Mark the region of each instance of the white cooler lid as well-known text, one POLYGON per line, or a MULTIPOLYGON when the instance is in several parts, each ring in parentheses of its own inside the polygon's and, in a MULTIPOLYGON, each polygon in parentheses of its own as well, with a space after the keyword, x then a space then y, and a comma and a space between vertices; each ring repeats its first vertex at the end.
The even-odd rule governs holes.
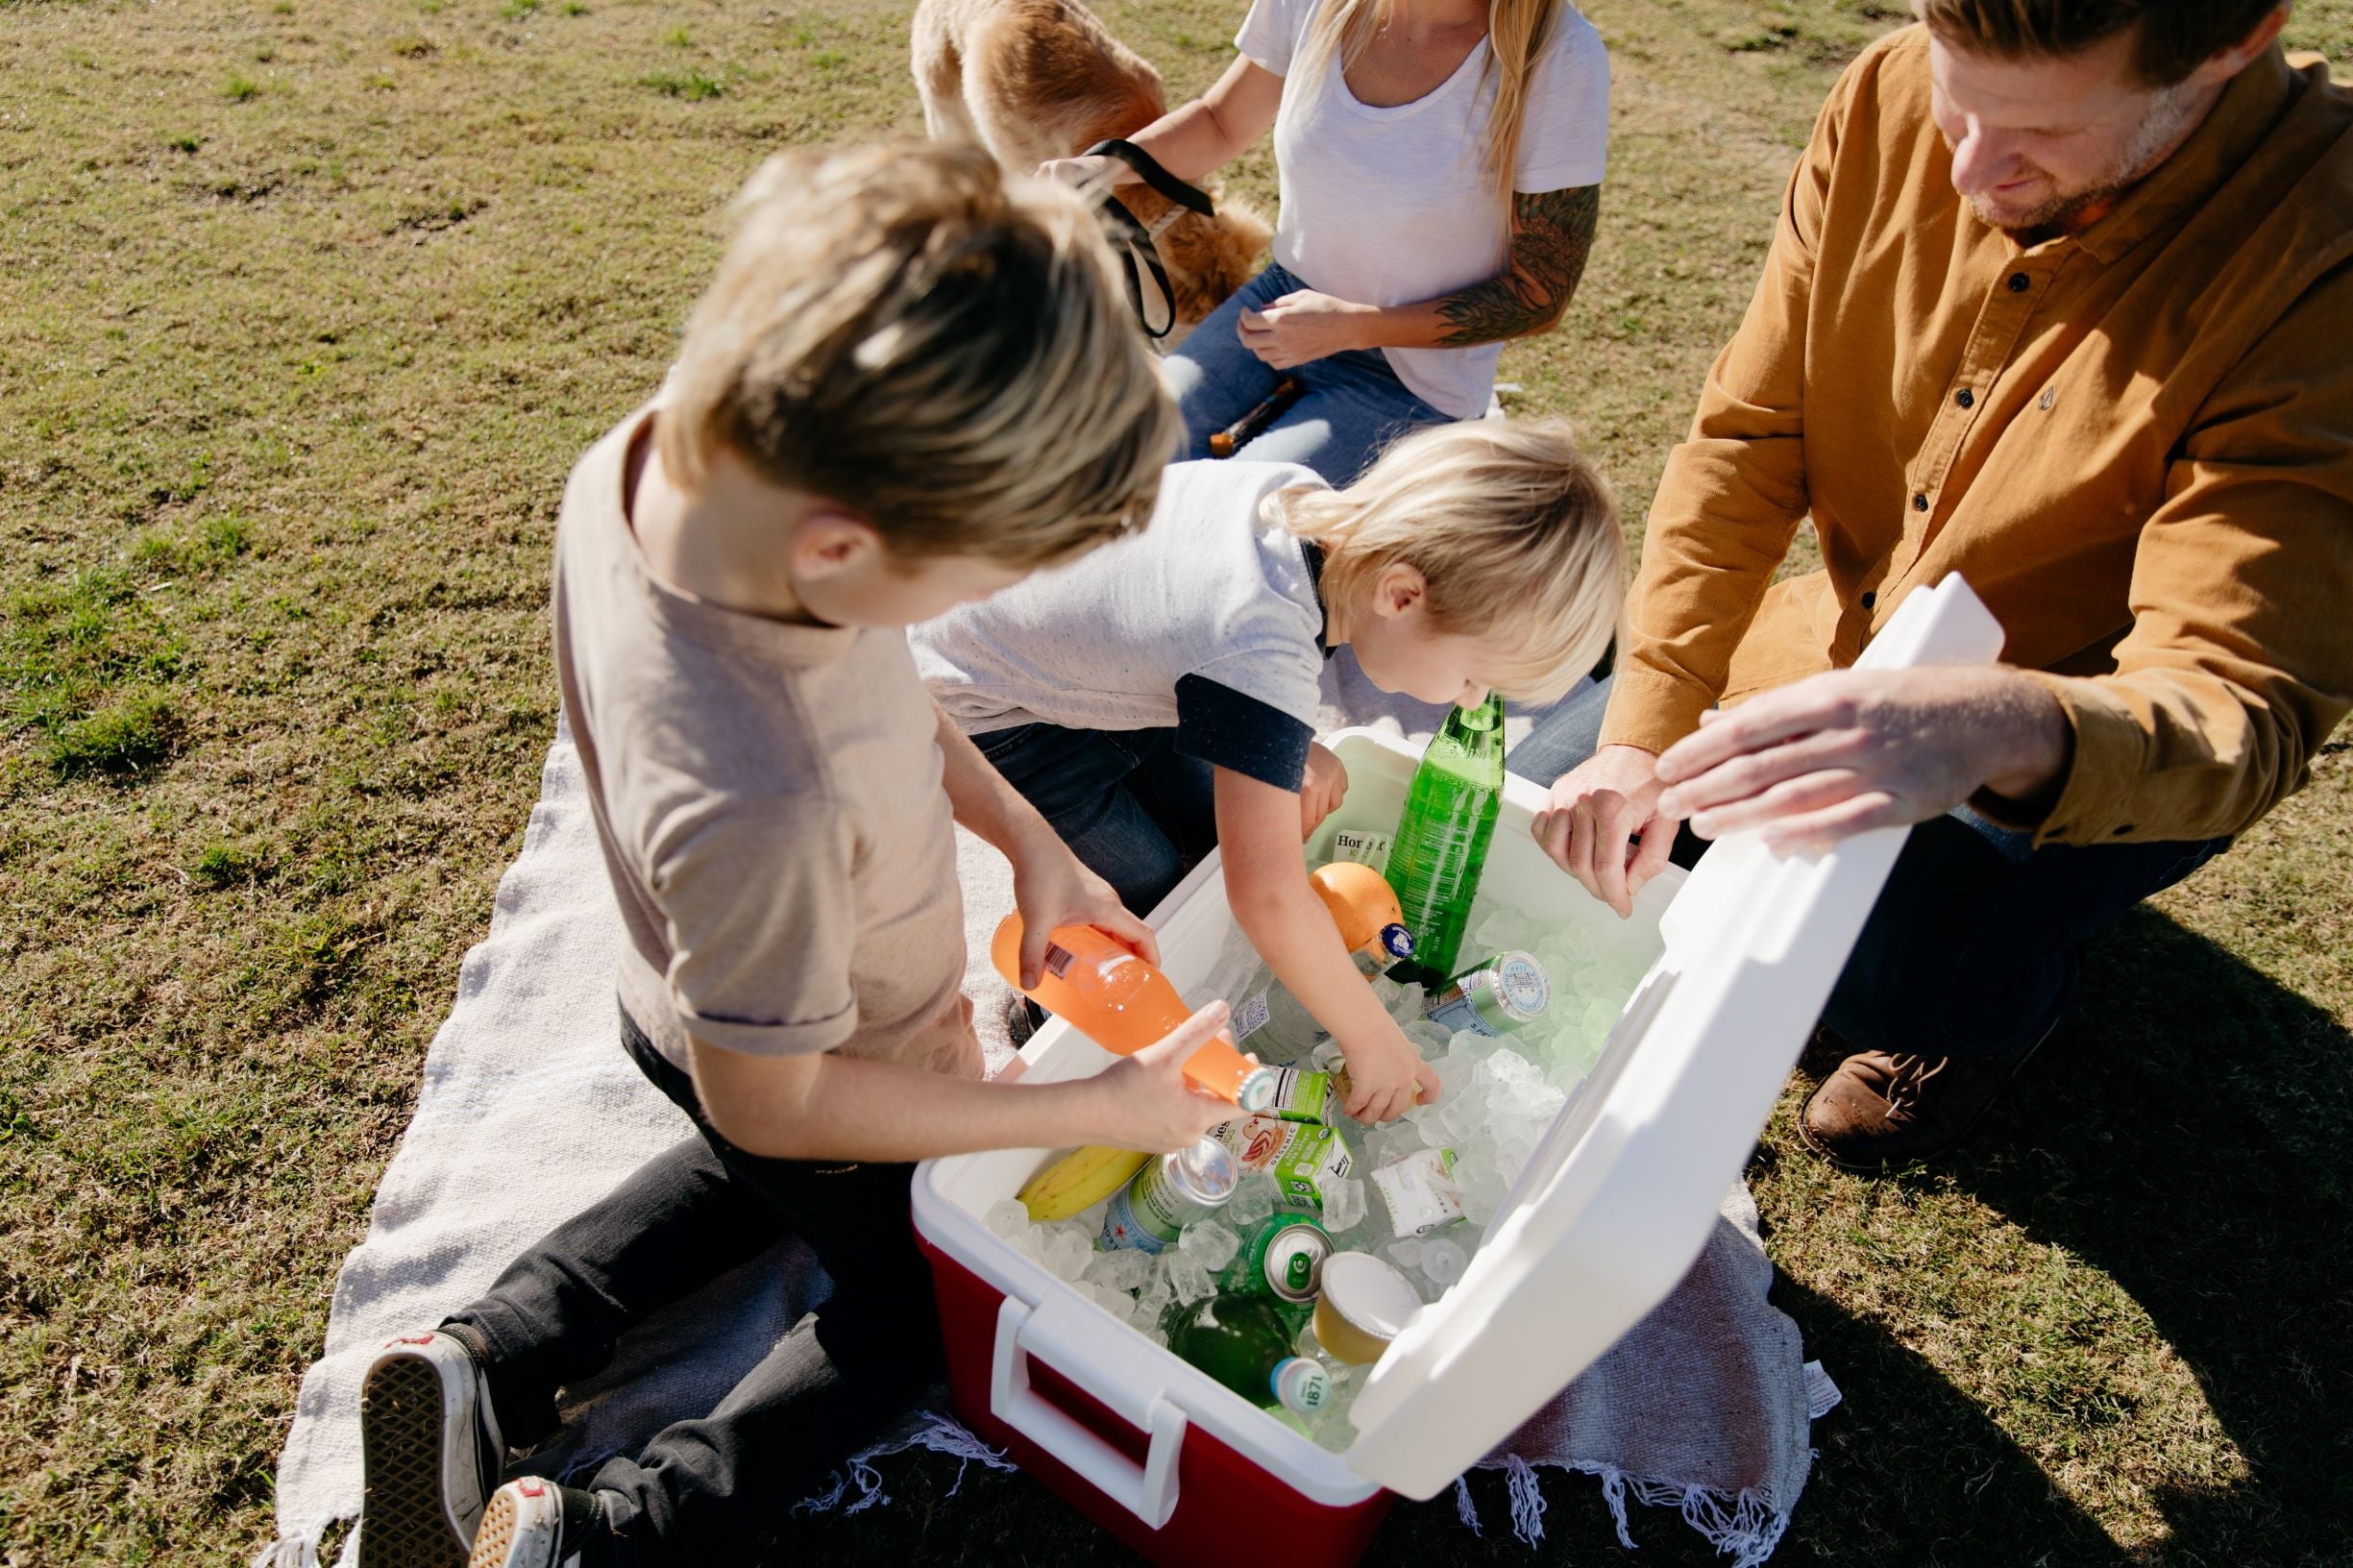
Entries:
MULTIPOLYGON (((1824 856, 1775 857, 1752 832, 1726 837, 1690 875, 1660 923, 1665 950, 1630 1001, 1593 1071, 1572 1095, 1495 1218, 1462 1280, 1416 1317, 1378 1363, 1352 1411, 1360 1435, 1346 1457, 1358 1472, 1409 1497, 1430 1498, 1492 1449, 1659 1304, 1696 1261, 1835 983, 1909 831, 1891 828, 1854 837, 1824 856)), ((1909 595, 1857 665, 1883 669, 1992 662, 2004 637, 1985 606, 1957 576, 1909 595)))

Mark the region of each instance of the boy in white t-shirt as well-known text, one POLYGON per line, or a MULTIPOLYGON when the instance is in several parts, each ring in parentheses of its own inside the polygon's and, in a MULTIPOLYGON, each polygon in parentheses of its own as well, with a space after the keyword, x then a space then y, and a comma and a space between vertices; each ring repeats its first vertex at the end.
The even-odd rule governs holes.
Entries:
MULTIPOLYGON (((1287 376, 1303 394, 1240 450, 1251 458, 1298 462, 1345 484, 1397 433, 1442 420, 1480 417, 1489 406, 1502 342, 1550 331, 1574 297, 1595 234, 1606 155, 1609 63, 1600 35, 1566 0, 1391 0, 1386 6, 1314 0, 1255 0, 1236 40, 1238 56, 1213 87, 1129 138, 1180 178, 1199 182, 1272 132, 1281 203, 1271 266, 1199 325, 1163 364, 1188 423, 1189 457, 1211 456, 1210 437, 1243 417, 1287 376)), ((1139 177, 1115 159, 1076 159, 1047 165, 1059 177, 1126 184, 1139 177)))
POLYGON ((919 670, 940 706, 1134 911, 1147 914, 1213 845, 1221 847, 1230 907, 1262 956, 1347 1055, 1357 1119, 1389 1119, 1436 1093, 1437 1080, 1365 985, 1309 882, 1300 845, 1347 789, 1338 758, 1313 742, 1322 660, 1346 644, 1375 686, 1435 703, 1483 701, 1490 687, 1532 702, 1557 698, 1600 658, 1623 602, 1624 545, 1606 486, 1571 441, 1565 421, 1452 424, 1406 437, 1356 484, 1336 492, 1300 467, 1235 461, 1177 464, 1167 471, 1152 526, 1140 534, 910 630, 919 670))
MULTIPOLYGON (((613 1568, 748 1562, 780 1508, 876 1433, 943 1367, 936 1306, 909 1221, 911 1161, 958 1151, 1094 1142, 1163 1151, 1187 1145, 1232 1109, 1184 1086, 1181 1064, 1224 1019, 1217 1006, 1096 1077, 1064 1086, 987 1082, 960 986, 965 954, 950 816, 1008 853, 1038 965, 1053 924, 1089 921, 1150 945, 1150 935, 941 716, 917 679, 901 628, 1132 530, 1149 508, 1176 423, 1134 330, 1096 221, 1075 200, 1038 182, 1007 184, 984 155, 931 146, 773 159, 738 203, 742 227, 689 326, 670 384, 595 445, 574 469, 558 518, 553 592, 556 670, 625 938, 618 976, 621 1043, 695 1129, 513 1261, 489 1287, 440 1323, 386 1344, 363 1382, 361 1568, 613 1568), (562 1484, 502 1472, 556 1429, 558 1391, 596 1374, 628 1327, 790 1235, 814 1248, 835 1289, 710 1409, 562 1484)), ((549 1104, 547 1137, 563 1137, 565 1106, 549 1104)))

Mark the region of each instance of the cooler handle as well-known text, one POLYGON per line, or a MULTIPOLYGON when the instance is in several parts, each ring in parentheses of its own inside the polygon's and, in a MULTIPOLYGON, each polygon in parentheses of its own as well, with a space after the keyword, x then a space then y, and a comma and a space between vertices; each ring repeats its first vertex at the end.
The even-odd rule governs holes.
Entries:
POLYGON ((1032 1332, 1041 1317, 1055 1319, 1083 1335, 1095 1327, 1076 1312, 1055 1313, 1009 1294, 1001 1304, 994 1346, 990 1402, 993 1415, 1026 1437, 1155 1530, 1164 1527, 1175 1510, 1178 1492, 1178 1461, 1189 1422, 1184 1412, 1160 1390, 1145 1393, 1140 1420, 1129 1411, 1120 1412, 1144 1430, 1149 1440, 1145 1460, 1140 1466, 1035 1390, 1029 1382, 1028 1360, 1036 1356, 1094 1393, 1093 1367, 1073 1365, 1045 1347, 1060 1335, 1032 1332))

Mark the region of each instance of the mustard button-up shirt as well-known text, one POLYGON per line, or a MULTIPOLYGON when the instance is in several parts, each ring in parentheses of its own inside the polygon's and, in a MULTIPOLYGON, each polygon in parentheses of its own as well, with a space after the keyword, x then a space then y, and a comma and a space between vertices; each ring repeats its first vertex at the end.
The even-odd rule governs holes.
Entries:
POLYGON ((1950 186, 1950 153, 1931 121, 1927 36, 1915 26, 1883 38, 1851 66, 1826 107, 1794 178, 1762 279, 1743 324, 1711 371, 1689 439, 1674 452, 1655 497, 1604 740, 1661 750, 1694 729, 1704 708, 1852 661, 1910 590, 1960 572, 2006 628, 2005 659, 2049 685, 2072 727, 2071 762, 2054 805, 2032 827, 2041 843, 2200 840, 2238 832, 2307 780, 2309 760, 2353 702, 2353 95, 2274 51, 2243 70, 2186 144, 2090 228, 2028 247, 1982 222, 1950 186), (1824 570, 1773 584, 1801 522, 1812 518, 1824 570))

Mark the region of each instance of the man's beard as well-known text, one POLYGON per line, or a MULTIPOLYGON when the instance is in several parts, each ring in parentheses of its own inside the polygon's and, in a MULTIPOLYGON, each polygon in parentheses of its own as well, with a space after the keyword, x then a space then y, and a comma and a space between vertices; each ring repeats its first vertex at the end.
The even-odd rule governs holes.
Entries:
POLYGON ((2082 225, 2075 220, 2096 208, 2104 208, 2144 180, 2175 150, 2193 129, 2200 108, 2197 97, 2183 84, 2158 91, 2147 115, 2120 149, 2110 169, 2081 189, 2056 194, 2023 213, 1996 214, 1980 197, 1972 196, 1971 203, 1983 222, 2017 235, 2072 233, 2082 225))

